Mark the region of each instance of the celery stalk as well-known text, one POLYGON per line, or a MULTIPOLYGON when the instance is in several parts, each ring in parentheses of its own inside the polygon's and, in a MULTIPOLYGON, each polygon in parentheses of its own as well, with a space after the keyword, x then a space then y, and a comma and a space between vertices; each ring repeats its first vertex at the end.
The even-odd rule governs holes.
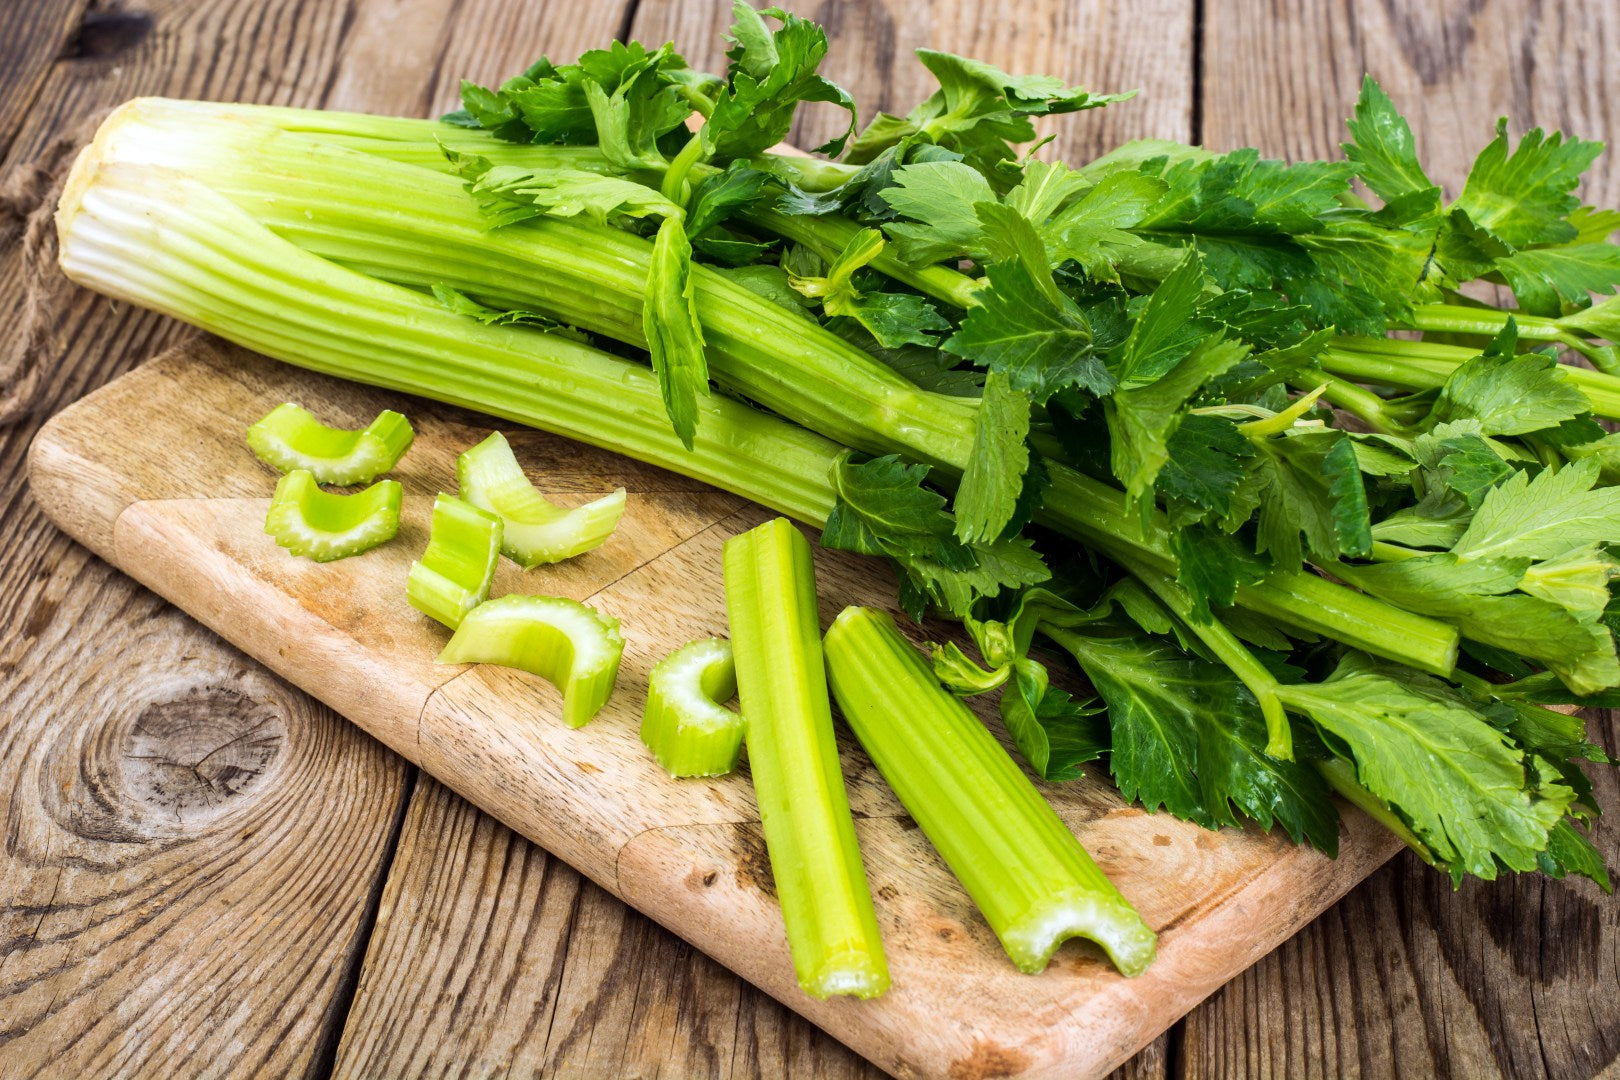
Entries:
MULTIPOLYGON (((274 356, 350 378, 426 394, 609 447, 714 483, 810 522, 821 522, 833 503, 825 471, 768 436, 759 413, 716 396, 700 398, 700 411, 727 419, 699 422, 694 454, 683 453, 660 407, 650 411, 643 386, 660 402, 650 371, 544 335, 499 339, 463 318, 453 333, 372 275, 423 286, 439 281, 489 301, 529 306, 628 343, 641 345, 640 310, 651 246, 640 238, 588 222, 545 218, 490 232, 455 178, 239 119, 209 124, 196 107, 145 99, 128 104, 106 122, 76 168, 58 215, 65 271, 86 285, 178 315, 274 356), (516 368, 495 358, 520 340, 531 342, 516 368), (155 245, 188 264, 145 265, 155 245), (625 392, 614 393, 604 368, 624 371, 625 392), (297 244, 280 242, 254 221, 265 222, 297 244)), ((969 403, 920 390, 861 351, 705 268, 694 268, 711 372, 722 385, 858 450, 896 453, 937 466, 947 483, 965 467, 975 444, 975 409, 969 403)), ((1239 591, 1238 603, 1274 619, 1431 671, 1448 671, 1456 651, 1456 631, 1308 574, 1281 574, 1239 591)), ((1117 488, 1056 465, 1040 520, 1080 540, 1135 552, 1174 572, 1162 513, 1145 530, 1117 488)))
POLYGON ((382 480, 355 494, 343 495, 321 491, 311 471, 296 468, 279 479, 267 514, 265 532, 293 554, 324 562, 358 554, 392 539, 398 531, 402 489, 398 481, 382 480))
POLYGON ((467 614, 487 599, 501 549, 502 523, 498 517, 454 496, 440 494, 434 502, 429 542, 421 560, 412 564, 407 575, 407 597, 412 606, 454 630, 467 614))
POLYGON ((614 531, 625 507, 626 491, 621 487, 611 494, 576 508, 558 507, 547 500, 528 481, 504 435, 496 431, 482 442, 457 457, 457 478, 462 497, 475 506, 500 518, 503 525, 501 551, 526 569, 570 558, 600 546, 614 531))
POLYGON ((647 699, 640 732, 642 740, 666 771, 675 777, 717 776, 734 770, 744 739, 744 718, 720 704, 736 694, 735 666, 730 642, 717 638, 708 638, 686 644, 656 665, 650 674, 647 699))
POLYGON ((844 718, 906 808, 960 880, 1021 972, 1041 972, 1064 940, 1081 936, 1100 945, 1123 975, 1139 975, 1155 956, 1155 934, 1112 884, 1009 755, 961 701, 942 688, 921 656, 900 634, 888 613, 852 606, 841 613, 826 634, 825 651, 831 686, 844 718))
POLYGON ((544 677, 561 691, 563 698, 562 718, 569 727, 580 728, 602 709, 613 690, 623 649, 618 621, 572 599, 548 596, 509 595, 480 604, 466 615, 438 659, 441 664, 487 663, 516 668, 544 677))
POLYGON ((746 744, 773 875, 799 984, 812 997, 851 994, 868 999, 888 988, 888 970, 844 786, 831 718, 817 614, 810 547, 798 528, 780 517, 727 541, 724 553, 725 592, 742 714, 747 717, 746 744))
POLYGON ((395 466, 414 440, 414 432, 405 416, 392 410, 384 410, 366 427, 357 431, 329 427, 295 402, 280 405, 247 429, 246 441, 259 459, 284 473, 301 468, 310 472, 319 483, 338 485, 366 484, 395 466))
POLYGON ((115 297, 163 311, 260 352, 302 367, 445 401, 617 451, 724 488, 811 523, 823 522, 835 499, 829 471, 844 448, 820 436, 720 395, 703 398, 696 445, 688 452, 670 429, 651 370, 566 339, 522 327, 486 326, 448 311, 433 298, 335 265, 283 241, 206 186, 169 170, 99 161, 89 153, 81 159, 57 216, 62 267, 71 279, 115 297))

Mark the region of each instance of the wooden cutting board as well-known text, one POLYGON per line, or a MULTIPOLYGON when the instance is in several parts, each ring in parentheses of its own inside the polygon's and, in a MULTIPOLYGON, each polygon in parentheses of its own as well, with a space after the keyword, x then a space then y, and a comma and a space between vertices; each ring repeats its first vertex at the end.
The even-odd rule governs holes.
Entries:
MULTIPOLYGON (((436 665, 447 632, 405 603, 405 570, 423 548, 434 493, 454 488, 454 457, 494 426, 476 414, 314 375, 203 337, 153 360, 64 410, 39 433, 29 458, 35 498, 64 530, 464 796, 897 1075, 977 1078, 1098 1076, 1122 1062, 1207 995, 1283 941, 1387 859, 1398 842, 1358 813, 1347 815, 1337 861, 1251 829, 1213 832, 1126 805, 1104 780, 1044 786, 1052 804, 1160 937, 1158 960, 1138 979, 1120 978, 1089 943, 1069 942, 1041 976, 1018 974, 964 893, 854 742, 841 732, 843 766, 894 982, 881 1000, 811 1000, 795 984, 747 771, 722 779, 673 781, 657 768, 636 735, 649 667, 686 640, 725 632, 720 555, 724 539, 769 517, 761 507, 686 478, 536 431, 505 429, 536 485, 560 502, 581 502, 622 485, 630 494, 621 528, 596 552, 527 573, 504 563, 493 591, 562 594, 586 601, 622 620, 626 647, 617 691, 602 715, 581 731, 560 724, 557 694, 541 680, 503 668, 436 665), (360 427, 386 406, 411 417, 419 438, 394 474, 405 486, 403 524, 397 540, 362 556, 323 565, 286 555, 261 529, 275 475, 248 452, 241 435, 249 423, 287 399, 305 403, 334 423, 360 427)), ((878 561, 816 549, 823 626, 849 603, 892 606, 893 580, 878 561)), ((920 628, 918 638, 951 633, 940 625, 920 628)))

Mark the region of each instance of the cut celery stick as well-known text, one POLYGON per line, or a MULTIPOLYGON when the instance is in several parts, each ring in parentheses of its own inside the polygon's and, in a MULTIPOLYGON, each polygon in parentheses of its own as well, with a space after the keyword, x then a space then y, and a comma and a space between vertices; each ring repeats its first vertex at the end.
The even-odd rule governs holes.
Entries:
POLYGON ((302 407, 290 402, 280 405, 247 429, 246 441, 258 458, 284 473, 305 468, 320 483, 338 485, 366 484, 395 466, 414 441, 414 432, 405 415, 385 409, 365 429, 347 430, 327 426, 302 407))
POLYGON ((459 626, 465 615, 487 599, 501 548, 502 524, 499 518, 459 498, 440 493, 434 503, 429 542, 421 560, 412 564, 407 575, 407 597, 412 606, 454 630, 459 626))
POLYGON ((547 679, 563 693, 563 721, 572 728, 581 727, 601 710, 613 691, 623 647, 618 621, 572 599, 548 596, 509 595, 480 604, 466 615, 438 659, 440 663, 489 663, 523 670, 547 679))
POLYGON ((959 700, 942 688, 921 655, 900 634, 888 613, 852 606, 839 615, 826 635, 825 652, 832 689, 845 719, 896 794, 964 886, 1021 972, 1043 971, 1060 943, 1078 935, 1099 944, 1125 976, 1140 974, 1155 956, 1156 936, 1112 884, 1001 745, 959 700))
POLYGON ((811 550, 800 531, 780 517, 727 541, 724 553, 725 592, 742 714, 747 718, 746 743, 775 885, 799 984, 813 998, 845 993, 868 999, 887 990, 889 974, 845 790, 830 713, 819 631, 811 550))
POLYGON ((392 539, 398 531, 402 489, 398 481, 382 480, 353 495, 322 492, 310 470, 296 469, 279 479, 267 514, 265 532, 293 554, 324 562, 357 554, 392 539))
POLYGON ((650 673, 647 700, 641 727, 641 738, 665 770, 675 777, 722 776, 735 768, 744 738, 744 717, 720 704, 736 694, 735 664, 730 643, 718 637, 691 642, 665 657, 650 673))
POLYGON ((470 503, 503 519, 502 552, 526 569, 576 556, 601 545, 614 531, 625 507, 626 493, 624 488, 577 508, 563 508, 550 503, 529 482, 503 434, 496 432, 458 457, 457 472, 461 496, 470 503))

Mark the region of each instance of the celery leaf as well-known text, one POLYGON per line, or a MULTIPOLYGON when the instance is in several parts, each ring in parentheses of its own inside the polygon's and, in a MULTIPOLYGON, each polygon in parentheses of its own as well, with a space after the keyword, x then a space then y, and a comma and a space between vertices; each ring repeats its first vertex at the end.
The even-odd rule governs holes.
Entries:
POLYGON ((1441 190, 1429 178, 1417 159, 1414 140, 1408 123, 1372 76, 1365 75, 1354 116, 1347 124, 1353 141, 1341 145, 1346 158, 1356 166, 1357 173, 1366 185, 1388 205, 1407 199, 1407 215, 1416 216, 1439 211, 1441 190))
POLYGON ((992 541, 1000 535, 1014 516, 1022 491, 1024 475, 1030 463, 1026 440, 1029 432, 1031 403, 1028 394, 1011 387, 1005 375, 992 371, 986 380, 977 420, 974 447, 953 505, 956 521, 956 535, 965 543, 992 541))
POLYGON ((1110 769, 1122 794, 1151 810, 1163 809, 1210 828, 1240 824, 1239 812, 1267 828, 1278 823, 1297 842, 1304 839, 1330 854, 1337 850, 1337 814, 1322 778, 1306 763, 1274 760, 1265 755, 1266 731, 1257 704, 1243 685, 1226 669, 1181 651, 1165 640, 1135 636, 1112 636, 1048 627, 1046 633, 1073 654, 1106 706, 1112 731, 1110 769))
POLYGON ((970 309, 957 332, 944 343, 944 348, 987 369, 1004 373, 1012 387, 1026 392, 1040 404, 1058 390, 1073 385, 1099 395, 1111 393, 1117 381, 1092 348, 1092 332, 1084 314, 1066 295, 1051 299, 1022 261, 991 264, 986 273, 989 287, 978 294, 981 303, 970 309))
POLYGON ((1509 739, 1436 679, 1351 657, 1323 684, 1288 684, 1280 690, 1290 707, 1303 712, 1343 747, 1355 764, 1359 783, 1399 812, 1426 847, 1458 876, 1465 873, 1493 880, 1501 866, 1520 871, 1535 869, 1550 832, 1570 804, 1574 792, 1554 783, 1531 786, 1525 758, 1509 739))
POLYGON ((1601 152, 1604 144, 1572 138, 1566 140, 1559 132, 1546 136, 1539 127, 1528 131, 1510 154, 1506 118, 1498 121, 1496 137, 1476 158, 1455 206, 1466 211, 1474 222, 1516 248, 1534 244, 1564 243, 1574 239, 1577 231, 1566 219, 1580 204, 1571 193, 1583 172, 1601 152))
POLYGON ((828 48, 826 34, 819 25, 775 7, 757 11, 744 0, 734 0, 727 80, 700 132, 710 153, 725 158, 747 157, 768 150, 782 141, 789 133, 798 104, 805 101, 833 103, 850 114, 845 130, 815 150, 834 155, 841 151, 855 125, 855 106, 848 93, 816 72, 828 48), (774 18, 782 25, 773 30, 764 19, 774 18))
POLYGON ((696 398, 710 394, 702 326, 698 316, 691 264, 691 247, 680 219, 672 216, 664 219, 655 239, 649 267, 643 316, 643 329, 668 416, 687 450, 693 446, 698 418, 696 398))

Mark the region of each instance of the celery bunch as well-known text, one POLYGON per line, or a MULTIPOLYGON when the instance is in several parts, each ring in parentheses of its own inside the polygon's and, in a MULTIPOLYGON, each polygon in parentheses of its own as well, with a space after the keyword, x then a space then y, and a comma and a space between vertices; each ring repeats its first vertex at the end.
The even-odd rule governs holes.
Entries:
POLYGON ((773 156, 801 100, 854 104, 815 70, 827 42, 814 24, 737 5, 727 72, 694 73, 673 49, 620 44, 566 65, 543 61, 496 89, 466 85, 464 110, 436 122, 270 108, 137 100, 112 116, 74 170, 58 216, 64 270, 92 288, 163 310, 292 363, 477 408, 629 454, 740 493, 824 530, 823 543, 891 559, 909 612, 940 611, 968 622, 981 654, 946 658, 952 689, 996 688, 1019 749, 1039 772, 1067 776, 1098 755, 1126 795, 1201 823, 1272 822, 1332 850, 1335 790, 1373 808, 1454 877, 1530 869, 1608 878, 1583 829, 1597 811, 1581 763, 1608 760, 1547 703, 1608 704, 1620 692, 1611 585, 1620 572, 1620 444, 1597 421, 1620 416, 1620 300, 1593 301, 1620 285, 1619 214, 1582 206, 1572 193, 1597 144, 1531 131, 1516 143, 1499 129, 1453 198, 1427 178, 1405 121, 1370 79, 1359 97, 1342 161, 1287 163, 1169 143, 1136 143, 1076 166, 1022 156, 1034 117, 1113 105, 1115 97, 924 50, 941 88, 904 116, 881 116, 823 148, 841 161, 773 156), (1072 654, 1098 698, 1076 700, 1050 687, 1037 640, 1072 654), (1515 308, 1484 307, 1458 290, 1477 279, 1508 285, 1515 308), (1397 765, 1434 755, 1440 766, 1420 777, 1397 765))

